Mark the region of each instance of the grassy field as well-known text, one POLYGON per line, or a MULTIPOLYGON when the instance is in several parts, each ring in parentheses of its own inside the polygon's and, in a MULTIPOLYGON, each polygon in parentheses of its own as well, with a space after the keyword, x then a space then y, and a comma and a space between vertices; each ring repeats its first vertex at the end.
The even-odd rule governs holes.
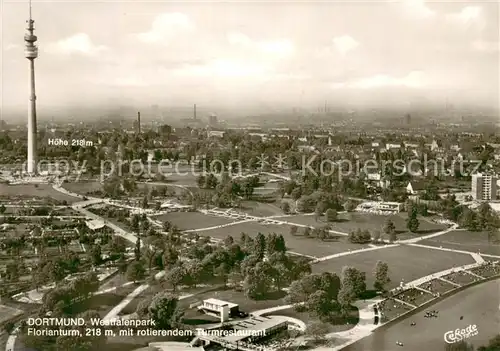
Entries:
MULTIPOLYGON (((346 237, 340 236, 327 241, 323 241, 313 238, 308 238, 301 236, 294 236, 290 234, 291 225, 266 225, 255 222, 249 222, 238 224, 218 229, 203 231, 198 232, 201 235, 211 236, 216 238, 223 239, 229 235, 233 236, 234 240, 238 240, 242 232, 244 232, 253 238, 260 232, 265 235, 272 233, 282 234, 285 239, 288 250, 295 252, 316 257, 321 257, 341 252, 352 250, 361 249, 369 246, 365 245, 355 244, 348 243, 346 237)), ((299 229, 298 233, 301 233, 301 229, 299 229)))
POLYGON ((201 213, 197 212, 172 212, 153 218, 162 221, 169 221, 173 224, 178 226, 180 229, 185 230, 202 228, 216 226, 231 223, 235 221, 233 220, 209 215, 205 215, 201 213))
POLYGON ((283 215, 283 211, 279 207, 278 205, 270 203, 262 203, 255 201, 242 201, 242 205, 241 209, 237 208, 237 210, 248 214, 253 216, 264 217, 270 216, 283 215))
POLYGON ((284 221, 316 227, 328 224, 334 230, 346 233, 359 229, 373 231, 379 230, 383 233, 383 227, 386 220, 390 218, 395 225, 398 239, 404 239, 416 237, 416 236, 428 234, 442 230, 447 226, 431 222, 427 219, 419 218, 419 229, 417 234, 409 233, 406 227, 406 219, 407 215, 404 213, 388 216, 356 212, 350 213, 339 213, 338 217, 338 221, 332 222, 326 222, 324 215, 317 219, 315 215, 311 215, 299 214, 281 218, 284 221))
POLYGON ((80 199, 70 196, 64 194, 57 191, 53 189, 51 185, 47 184, 30 184, 12 185, 0 184, 0 195, 10 197, 17 197, 21 196, 28 197, 48 197, 60 201, 66 201, 69 203, 73 203, 81 200, 80 199))
POLYGON ((80 181, 78 182, 65 183, 61 186, 66 190, 80 194, 85 194, 88 192, 102 190, 102 186, 100 182, 96 181, 80 181))
POLYGON ((320 216, 322 217, 316 219, 316 216, 313 214, 298 214, 294 215, 275 218, 283 221, 295 223, 301 225, 305 225, 315 227, 320 227, 328 224, 332 224, 330 222, 326 222, 324 216, 320 216))
POLYGON ((130 293, 137 288, 138 284, 132 284, 125 287, 120 287, 113 292, 96 295, 93 296, 89 299, 83 302, 73 305, 72 309, 73 315, 84 311, 90 310, 94 310, 98 312, 102 319, 109 311, 117 305, 130 293))
POLYGON ((487 344, 487 341, 498 333, 499 318, 498 293, 500 289, 500 279, 469 288, 433 305, 430 309, 439 310, 439 317, 430 319, 424 317, 424 311, 403 320, 385 329, 376 330, 373 334, 344 349, 346 351, 377 350, 391 351, 408 350, 412 351, 429 350, 444 350, 443 336, 447 331, 465 328, 470 325, 476 325, 479 333, 466 341, 477 347, 487 344), (398 340, 404 343, 404 348, 395 344, 398 340), (409 326, 412 321, 416 322, 416 326, 409 326), (462 315, 464 320, 459 320, 462 315))
POLYGON ((406 227, 406 220, 407 216, 404 212, 396 215, 385 216, 366 213, 352 212, 354 213, 339 214, 340 221, 334 222, 331 224, 333 229, 347 233, 358 228, 364 230, 366 229, 371 231, 380 230, 382 233, 382 228, 387 218, 390 218, 393 222, 396 228, 398 239, 405 239, 432 233, 446 228, 446 226, 440 224, 434 223, 419 217, 419 228, 416 234, 409 233, 406 227), (342 221, 343 217, 348 220, 342 221))
POLYGON ((322 272, 326 271, 333 272, 340 274, 344 266, 352 266, 366 272, 367 284, 367 288, 373 288, 373 272, 376 262, 380 260, 387 263, 389 267, 389 275, 391 279, 391 283, 386 287, 391 288, 398 286, 402 279, 406 282, 456 266, 474 263, 475 262, 470 255, 458 254, 454 253, 408 246, 398 246, 384 249, 355 254, 341 257, 317 263, 312 266, 313 272, 322 272))
POLYGON ((440 236, 419 242, 420 244, 440 247, 475 252, 480 252, 485 254, 496 255, 500 256, 500 232, 498 232, 494 235, 490 237, 487 232, 473 232, 462 230, 454 231, 440 236))

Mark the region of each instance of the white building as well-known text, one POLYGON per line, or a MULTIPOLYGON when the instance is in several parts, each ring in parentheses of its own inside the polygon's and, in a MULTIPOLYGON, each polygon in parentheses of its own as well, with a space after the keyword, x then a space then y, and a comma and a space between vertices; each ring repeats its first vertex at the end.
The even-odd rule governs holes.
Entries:
POLYGON ((207 314, 222 318, 221 319, 221 323, 226 322, 230 317, 239 314, 239 306, 236 304, 216 299, 212 298, 207 299, 202 301, 204 302, 197 308, 203 311, 207 314))
POLYGON ((496 194, 498 177, 494 175, 488 174, 483 174, 480 173, 472 175, 472 185, 471 183, 472 191, 472 195, 475 200, 496 200, 497 198, 496 194))

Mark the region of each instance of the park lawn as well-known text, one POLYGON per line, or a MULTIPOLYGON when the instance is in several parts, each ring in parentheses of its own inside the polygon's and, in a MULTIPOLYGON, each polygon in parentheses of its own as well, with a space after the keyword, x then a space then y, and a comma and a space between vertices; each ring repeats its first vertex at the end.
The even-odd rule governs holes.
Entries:
POLYGON ((174 225, 178 226, 182 230, 189 230, 217 226, 235 222, 235 220, 211 215, 206 215, 199 212, 173 212, 154 217, 154 218, 163 222, 166 221, 170 221, 174 225))
POLYGON ((303 236, 301 228, 297 229, 299 234, 295 236, 289 233, 292 226, 289 225, 263 224, 255 222, 246 222, 212 230, 202 231, 197 232, 201 235, 209 236, 220 239, 223 239, 230 235, 238 242, 242 231, 252 237, 256 237, 259 232, 265 235, 272 233, 280 234, 284 237, 288 250, 313 257, 322 257, 333 254, 347 251, 361 249, 369 246, 368 245, 354 244, 349 243, 346 237, 340 236, 336 236, 331 239, 324 241, 314 238, 307 238, 303 236))
POLYGON ((406 227, 406 214, 398 214, 389 216, 358 212, 340 212, 338 215, 338 220, 334 222, 327 222, 324 215, 318 218, 313 214, 298 214, 277 219, 285 221, 291 224, 294 223, 301 225, 305 225, 313 227, 321 227, 327 225, 331 226, 332 230, 342 232, 347 234, 352 231, 359 229, 366 230, 373 232, 378 230, 383 234, 383 227, 388 217, 395 225, 398 239, 406 239, 418 236, 433 233, 445 229, 446 225, 430 222, 430 220, 419 217, 419 231, 415 234, 409 233, 406 227))
POLYGON ((67 190, 78 194, 84 195, 89 192, 98 191, 102 190, 102 184, 98 181, 81 181, 77 182, 73 182, 63 183, 62 187, 67 190))
POLYGON ((241 208, 234 208, 239 212, 247 213, 252 216, 261 217, 275 216, 280 215, 284 215, 282 210, 278 205, 271 203, 265 203, 254 201, 246 200, 248 201, 242 201, 241 208))
MULTIPOLYGON (((135 313, 138 305, 141 301, 152 298, 158 293, 168 291, 172 291, 171 288, 166 288, 165 284, 158 282, 155 285, 151 285, 138 296, 131 301, 120 313, 120 315, 125 315, 135 313)), ((179 296, 190 295, 197 295, 201 293, 205 293, 209 291, 215 290, 218 288, 215 286, 199 286, 195 287, 182 287, 182 289, 178 288, 175 294, 179 296)))
POLYGON ((94 310, 99 313, 100 317, 102 318, 108 313, 117 305, 129 294, 138 287, 138 284, 132 284, 127 286, 118 288, 112 292, 102 294, 94 295, 87 300, 79 303, 74 304, 72 308, 72 316, 82 312, 90 310, 94 310))
POLYGON ((318 273, 326 271, 341 274, 343 266, 352 266, 366 273, 367 288, 369 289, 373 287, 374 280, 373 273, 376 262, 380 260, 387 263, 389 267, 389 274, 391 281, 386 288, 391 289, 397 287, 402 280, 406 283, 430 274, 436 273, 450 268, 473 263, 475 262, 470 255, 442 251, 403 245, 395 247, 391 247, 378 250, 364 252, 340 257, 328 260, 312 265, 313 272, 318 273))
POLYGON ((332 224, 332 222, 326 222, 324 215, 319 218, 316 217, 315 214, 294 214, 294 215, 279 217, 275 219, 281 220, 287 222, 291 224, 296 224, 300 226, 321 227, 332 224))
POLYGON ((418 232, 415 234, 409 233, 406 227, 406 223, 407 213, 402 213, 386 216, 367 213, 353 212, 351 213, 343 213, 339 214, 339 220, 330 224, 333 230, 335 230, 347 233, 357 229, 368 230, 371 232, 378 230, 383 233, 383 227, 388 217, 393 222, 395 226, 398 239, 406 239, 436 232, 446 229, 446 226, 441 224, 430 222, 430 219, 426 219, 419 217, 419 224, 418 232))
POLYGON ((496 235, 491 236, 486 232, 473 232, 465 230, 455 230, 440 236, 421 241, 419 244, 440 247, 475 252, 479 252, 485 254, 500 256, 500 232, 497 232, 496 235))
POLYGON ((0 184, 0 195, 7 197, 17 197, 21 196, 34 198, 35 197, 46 197, 51 198, 58 201, 65 201, 68 203, 73 203, 81 200, 75 197, 69 196, 58 191, 54 190, 50 184, 26 184, 14 185, 0 184))

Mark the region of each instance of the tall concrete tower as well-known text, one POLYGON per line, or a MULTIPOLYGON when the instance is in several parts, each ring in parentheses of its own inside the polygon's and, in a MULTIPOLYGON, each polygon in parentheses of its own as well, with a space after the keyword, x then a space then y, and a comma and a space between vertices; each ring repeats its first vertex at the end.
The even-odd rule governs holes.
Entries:
POLYGON ((26 43, 25 50, 25 57, 30 61, 30 103, 28 115, 28 139, 27 152, 28 156, 27 163, 27 173, 32 174, 36 173, 37 167, 36 153, 37 149, 36 145, 37 141, 37 132, 36 109, 35 78, 34 60, 38 57, 38 49, 35 43, 38 37, 34 35, 34 20, 32 20, 31 9, 31 0, 29 2, 29 17, 27 31, 24 37, 26 43))
POLYGON ((137 130, 140 135, 141 132, 141 116, 139 111, 137 114, 137 130))

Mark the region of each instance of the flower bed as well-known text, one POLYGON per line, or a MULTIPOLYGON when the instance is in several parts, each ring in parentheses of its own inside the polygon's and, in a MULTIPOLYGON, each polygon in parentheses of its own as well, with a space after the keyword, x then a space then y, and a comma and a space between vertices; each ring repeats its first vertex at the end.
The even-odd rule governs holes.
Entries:
POLYGON ((470 284, 478 280, 480 280, 480 278, 474 276, 466 272, 462 271, 457 271, 442 277, 443 278, 452 282, 453 282, 462 286, 465 285, 470 284))
POLYGON ((378 309, 381 316, 381 322, 387 322, 413 309, 409 306, 396 301, 390 298, 385 300, 378 304, 378 309))
POLYGON ((439 279, 433 279, 428 282, 424 283, 418 286, 420 287, 429 291, 430 291, 435 294, 443 294, 456 288, 455 286, 444 281, 439 279))
POLYGON ((481 276, 485 278, 487 278, 500 274, 500 266, 498 263, 488 262, 486 264, 470 269, 471 272, 481 276))
POLYGON ((420 290, 413 288, 411 288, 395 296, 398 299, 404 301, 413 305, 417 306, 417 307, 424 303, 425 303, 433 299, 434 297, 433 295, 426 293, 420 290))

